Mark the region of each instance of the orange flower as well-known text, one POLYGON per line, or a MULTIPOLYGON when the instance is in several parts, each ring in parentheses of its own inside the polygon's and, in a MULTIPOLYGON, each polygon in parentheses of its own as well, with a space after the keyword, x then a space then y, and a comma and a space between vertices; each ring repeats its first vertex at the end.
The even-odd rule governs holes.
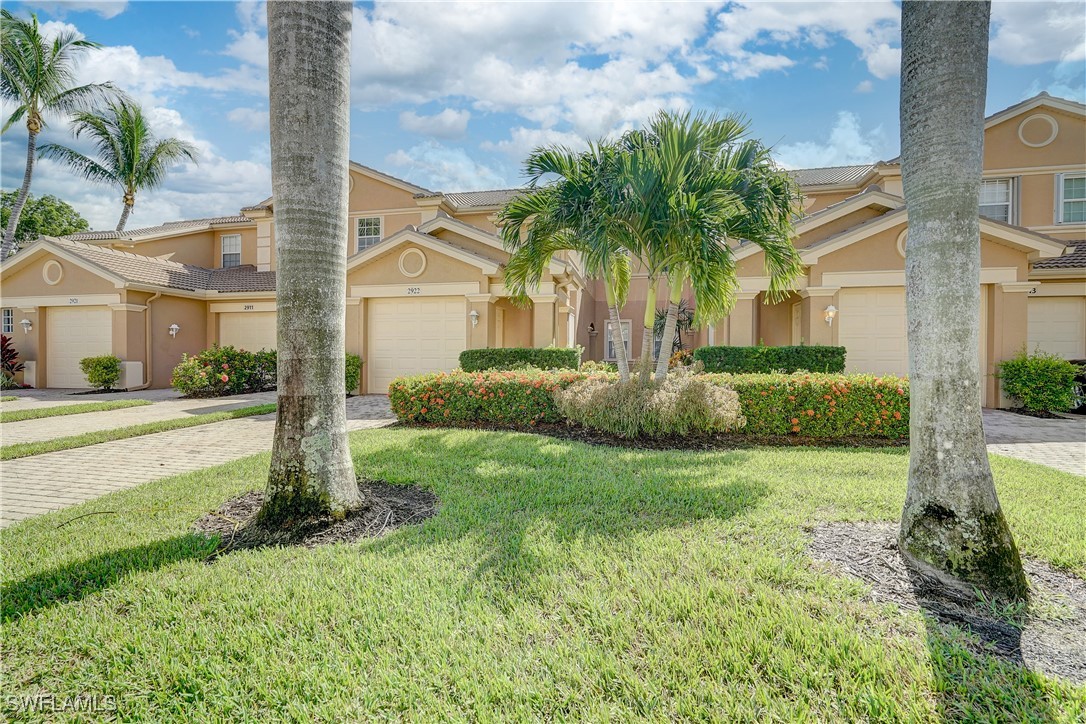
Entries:
POLYGON ((896 411, 894 413, 894 418, 897 420, 901 420, 902 416, 900 412, 896 411))
POLYGON ((796 425, 799 423, 799 419, 797 418, 791 418, 790 422, 794 425, 796 425))
POLYGON ((799 426, 793 426, 792 429, 793 432, 799 432, 800 429, 799 426))
POLYGON ((809 416, 813 416, 815 414, 813 410, 812 409, 808 409, 805 413, 809 416))

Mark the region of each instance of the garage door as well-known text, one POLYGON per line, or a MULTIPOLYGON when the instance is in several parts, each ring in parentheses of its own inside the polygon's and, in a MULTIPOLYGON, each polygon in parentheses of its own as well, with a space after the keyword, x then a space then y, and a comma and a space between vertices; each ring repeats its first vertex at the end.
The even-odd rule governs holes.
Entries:
POLYGON ((85 388, 89 386, 80 368, 80 360, 86 357, 112 355, 112 314, 110 308, 103 306, 87 306, 83 307, 50 307, 47 311, 47 385, 53 388, 85 388))
POLYGON ((1039 349, 1066 359, 1079 359, 1086 358, 1086 299, 1079 297, 1041 297, 1028 299, 1028 346, 1030 351, 1039 349))
POLYGON ((231 345, 237 348, 249 351, 270 350, 276 348, 276 312, 225 312, 220 314, 219 327, 219 343, 224 346, 231 345))
POLYGON ((389 384, 395 377, 444 370, 451 370, 459 366, 459 353, 466 348, 466 300, 462 297, 431 297, 427 298, 403 298, 371 299, 368 303, 368 391, 375 393, 386 393, 389 384))
POLYGON ((908 357, 906 333, 906 314, 904 288, 895 287, 874 287, 855 289, 843 289, 839 294, 840 309, 836 322, 839 326, 839 345, 846 347, 846 372, 905 375, 908 371, 908 357))

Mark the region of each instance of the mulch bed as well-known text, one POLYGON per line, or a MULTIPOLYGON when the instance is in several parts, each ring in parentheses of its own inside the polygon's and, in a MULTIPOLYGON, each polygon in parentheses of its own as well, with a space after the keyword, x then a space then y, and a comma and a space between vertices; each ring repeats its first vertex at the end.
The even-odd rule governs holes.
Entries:
POLYGON ((358 485, 367 505, 340 520, 327 517, 302 521, 288 528, 272 529, 255 524, 255 517, 263 504, 264 491, 251 491, 225 502, 216 512, 206 514, 194 523, 196 532, 206 535, 220 535, 221 542, 214 555, 219 555, 233 550, 271 546, 299 546, 309 548, 336 543, 348 543, 360 540, 380 537, 400 527, 419 523, 437 513, 438 499, 432 492, 415 486, 392 485, 382 481, 361 479, 358 485))
POLYGON ((531 433, 593 445, 650 450, 676 450, 713 451, 747 449, 760 446, 781 447, 843 447, 866 448, 908 447, 908 439, 896 440, 884 438, 866 438, 856 437, 822 438, 787 435, 775 436, 764 436, 723 433, 711 435, 676 435, 653 438, 642 438, 630 439, 565 423, 546 423, 526 428, 521 426, 506 426, 484 423, 457 425, 445 425, 426 423, 400 423, 395 426, 438 429, 455 428, 490 431, 531 433))
POLYGON ((1033 595, 1032 610, 1040 603, 1040 615, 1028 612, 1011 617, 998 616, 975 600, 967 600, 952 594, 907 567, 898 550, 896 524, 852 523, 823 524, 814 529, 808 552, 812 558, 829 564, 833 570, 859 579, 872 587, 867 599, 875 603, 896 603, 901 609, 924 612, 936 626, 955 626, 975 635, 976 639, 971 647, 975 654, 987 655, 1052 676, 1060 677, 1075 683, 1086 683, 1086 582, 1037 560, 1023 560, 1033 595))
POLYGON ((1032 410, 1024 408, 1004 408, 1004 411, 1023 416, 1044 419, 1055 419, 1060 420, 1067 419, 1062 415, 1046 411, 1032 410))
POLYGON ((93 395, 116 394, 127 392, 127 389, 92 389, 90 390, 84 390, 70 393, 68 394, 74 396, 93 395))

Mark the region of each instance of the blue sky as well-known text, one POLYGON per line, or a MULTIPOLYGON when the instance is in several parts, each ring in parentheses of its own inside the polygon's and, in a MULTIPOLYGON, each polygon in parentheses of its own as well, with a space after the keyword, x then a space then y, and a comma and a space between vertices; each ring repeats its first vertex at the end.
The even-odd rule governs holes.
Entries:
MULTIPOLYGON (((899 6, 890 0, 864 2, 508 3, 363 3, 355 6, 352 60, 352 159, 432 189, 447 191, 506 187, 520 184, 520 161, 533 147, 550 142, 572 145, 637 126, 661 107, 743 113, 751 119, 753 134, 774 146, 780 161, 790 167, 838 165, 889 159, 898 153, 899 6)), ((87 56, 78 73, 83 81, 111 80, 141 101, 157 134, 183 137, 201 148, 201 165, 178 167, 163 188, 138 197, 130 228, 176 219, 229 214, 270 194, 264 6, 261 2, 4 2, 15 14, 37 13, 49 33, 66 24, 105 47, 87 56)), ((1086 6, 1081 2, 1013 2, 994 0, 987 110, 996 111, 1043 90, 1086 103, 1086 6)), ((49 161, 39 163, 32 191, 57 194, 71 203, 97 228, 112 228, 120 211, 120 192, 82 182, 49 161)), ((2 137, 2 186, 10 190, 22 180, 26 131, 20 124, 2 137)), ((56 118, 43 141, 67 141, 65 119, 56 118)))

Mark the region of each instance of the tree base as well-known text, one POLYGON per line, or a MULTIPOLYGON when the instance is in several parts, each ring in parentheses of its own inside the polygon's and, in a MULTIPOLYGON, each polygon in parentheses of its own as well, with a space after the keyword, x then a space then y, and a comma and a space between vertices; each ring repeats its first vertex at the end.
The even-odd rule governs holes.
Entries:
POLYGON ((966 596, 974 596, 974 589, 979 589, 988 597, 1008 601, 1024 601, 1029 599, 1029 589, 1019 554, 1002 513, 977 512, 961 515, 937 503, 929 502, 904 512, 899 537, 900 551, 904 560, 919 573, 935 580, 947 588, 966 596))

